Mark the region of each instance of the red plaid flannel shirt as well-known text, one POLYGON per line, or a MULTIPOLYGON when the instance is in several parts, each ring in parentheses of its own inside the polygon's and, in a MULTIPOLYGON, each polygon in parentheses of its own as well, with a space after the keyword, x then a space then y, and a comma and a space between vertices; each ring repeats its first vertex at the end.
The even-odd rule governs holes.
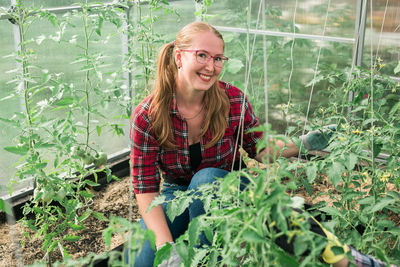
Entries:
MULTIPOLYGON (((132 116, 130 133, 131 143, 131 157, 134 189, 135 194, 155 192, 159 192, 160 182, 160 170, 167 181, 190 181, 195 172, 191 169, 190 162, 188 132, 188 127, 186 122, 180 115, 177 109, 175 98, 173 101, 170 114, 173 124, 177 148, 172 150, 166 150, 161 147, 157 141, 151 128, 151 122, 149 118, 149 107, 153 97, 150 95, 137 106, 132 116)), ((244 124, 243 149, 253 158, 256 154, 256 144, 263 136, 262 132, 245 133, 250 129, 259 125, 257 117, 254 114, 244 94, 237 88, 229 84, 220 81, 219 86, 227 93, 231 106, 228 121, 228 125, 223 138, 210 148, 205 148, 205 146, 211 139, 211 134, 209 130, 200 140, 202 156, 202 160, 197 171, 207 167, 213 167, 223 169, 230 171, 234 157, 237 132, 239 126, 242 106, 244 100, 244 124)), ((241 157, 238 150, 236 148, 236 161, 241 157)))

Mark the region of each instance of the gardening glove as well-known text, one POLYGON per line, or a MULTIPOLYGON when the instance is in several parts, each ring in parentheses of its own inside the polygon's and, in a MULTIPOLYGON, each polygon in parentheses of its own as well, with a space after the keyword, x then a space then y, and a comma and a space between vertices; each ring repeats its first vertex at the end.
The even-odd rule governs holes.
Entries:
POLYGON ((333 125, 324 126, 322 132, 321 130, 317 130, 311 131, 306 134, 299 137, 305 149, 310 150, 321 150, 327 147, 329 140, 331 137, 334 131, 336 131, 337 126, 335 124, 331 124, 333 125))
POLYGON ((323 260, 327 263, 332 264, 339 262, 341 260, 346 257, 346 253, 350 250, 348 246, 344 244, 342 244, 334 234, 330 232, 321 225, 317 220, 313 219, 316 224, 320 227, 326 237, 328 241, 328 243, 323 252, 321 255, 323 260), (331 249, 334 247, 338 247, 342 248, 343 252, 338 254, 334 254, 336 253, 331 249))
MULTIPOLYGON (((176 250, 176 247, 174 242, 170 242, 173 248, 169 259, 163 261, 158 267, 179 267, 182 260, 178 254, 176 250)), ((157 251, 159 248, 161 247, 157 247, 157 251)))

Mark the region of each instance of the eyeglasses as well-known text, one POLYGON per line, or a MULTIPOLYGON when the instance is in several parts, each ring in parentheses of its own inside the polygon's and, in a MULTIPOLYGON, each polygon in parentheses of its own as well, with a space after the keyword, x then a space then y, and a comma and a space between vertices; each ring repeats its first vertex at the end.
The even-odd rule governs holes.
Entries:
POLYGON ((203 50, 190 50, 182 49, 179 51, 189 52, 193 52, 195 53, 197 62, 201 64, 205 64, 212 58, 215 67, 222 68, 224 63, 228 61, 229 60, 227 57, 220 55, 213 56, 209 55, 209 53, 203 50))

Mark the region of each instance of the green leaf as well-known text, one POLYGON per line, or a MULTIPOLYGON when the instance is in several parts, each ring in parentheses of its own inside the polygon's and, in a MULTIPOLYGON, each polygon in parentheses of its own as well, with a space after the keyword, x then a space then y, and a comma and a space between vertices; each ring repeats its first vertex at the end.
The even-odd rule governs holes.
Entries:
POLYGON ((28 151, 28 148, 23 146, 7 146, 9 147, 4 147, 4 150, 8 151, 8 152, 20 155, 26 155, 28 151))
POLYGON ((80 191, 79 193, 82 197, 87 198, 89 199, 94 197, 94 196, 87 188, 86 191, 80 191))
POLYGON ((389 113, 389 118, 392 118, 395 114, 396 112, 400 110, 400 102, 399 102, 394 105, 389 113))
POLYGON ((280 264, 278 264, 278 266, 293 267, 298 267, 299 265, 299 263, 292 257, 288 254, 280 250, 278 250, 277 252, 276 250, 277 257, 278 255, 278 260, 280 264))
POLYGON ((209 256, 208 265, 206 266, 217 266, 218 259, 218 255, 215 250, 212 250, 209 256))
POLYGON ((306 167, 306 174, 308 179, 307 179, 309 183, 311 183, 315 180, 317 172, 317 168, 315 162, 312 162, 311 164, 306 167))
POLYGON ((342 173, 344 172, 344 168, 343 165, 338 162, 333 162, 331 166, 329 167, 328 168, 327 174, 330 180, 336 188, 337 184, 338 185, 342 178, 342 173))
POLYGON ((299 178, 301 179, 303 186, 304 186, 306 190, 310 197, 311 195, 312 197, 312 188, 310 184, 305 178, 301 177, 299 178))
POLYGON ((82 238, 79 236, 69 235, 67 234, 64 238, 63 240, 72 242, 80 240, 82 238))
POLYGON ((387 256, 386 255, 385 251, 381 250, 383 249, 378 246, 374 245, 373 244, 374 251, 375 251, 377 255, 379 260, 386 262, 390 262, 387 256))
POLYGON ((45 251, 47 250, 50 244, 51 240, 52 239, 48 236, 47 236, 44 241, 42 245, 42 250, 45 251))
POLYGON ((102 127, 100 126, 96 126, 96 128, 98 136, 100 136, 101 135, 102 127))
POLYGON ((16 120, 11 120, 3 118, 0 118, 0 121, 5 122, 3 123, 9 124, 13 126, 18 127, 20 126, 20 122, 16 120))
POLYGON ((337 217, 342 217, 341 214, 336 208, 332 207, 324 207, 320 209, 321 211, 325 212, 330 215, 339 216, 337 217))
POLYGON ((108 221, 108 218, 103 215, 105 214, 98 212, 94 212, 93 215, 96 219, 104 221, 108 221))
POLYGON ((94 186, 99 186, 101 185, 88 179, 84 181, 84 183, 90 186, 96 187, 94 186))
POLYGON ((3 199, 0 198, 0 210, 8 214, 8 215, 12 215, 12 212, 11 207, 8 202, 3 200, 3 199))
POLYGON ((358 156, 356 154, 352 153, 351 153, 347 156, 347 160, 345 162, 345 167, 346 167, 348 171, 352 171, 354 169, 356 162, 357 164, 358 156))
POLYGON ((173 247, 170 243, 166 243, 163 247, 156 251, 154 262, 154 266, 157 266, 163 262, 164 260, 168 260, 170 256, 173 249, 173 247))
POLYGON ((85 212, 80 216, 79 215, 78 220, 79 222, 83 222, 85 220, 91 215, 92 212, 93 211, 89 210, 85 212))
POLYGON ((189 203, 190 205, 192 199, 188 197, 183 197, 181 198, 177 198, 172 201, 173 202, 168 203, 166 212, 171 222, 173 222, 175 218, 183 213, 189 206, 189 203))
POLYGON ((399 61, 397 66, 396 66, 394 70, 394 74, 396 74, 400 72, 400 61, 399 61))
POLYGON ((200 223, 198 217, 195 217, 190 223, 188 229, 188 236, 189 246, 191 246, 191 247, 195 246, 199 238, 200 232, 200 223))
POLYGON ((296 235, 294 242, 294 251, 297 256, 301 255, 309 248, 304 244, 308 244, 304 241, 307 241, 307 238, 306 236, 298 235, 296 235), (306 240, 304 240, 305 238, 306 240))
POLYGON ((388 220, 385 220, 381 219, 383 220, 378 220, 376 224, 377 225, 381 227, 386 227, 391 228, 395 226, 395 223, 392 221, 388 220))
POLYGON ((372 207, 369 211, 369 213, 371 213, 376 212, 381 210, 387 206, 396 202, 396 200, 392 198, 384 198, 379 201, 373 206, 372 207))
POLYGON ((244 66, 241 60, 239 59, 233 58, 235 59, 229 59, 229 60, 225 67, 228 72, 232 74, 235 74, 239 72, 242 68, 244 66))
POLYGON ((335 256, 337 255, 341 255, 344 254, 344 250, 343 247, 337 246, 332 246, 331 249, 335 256))
POLYGON ((97 36, 101 36, 101 30, 103 22, 103 18, 101 17, 99 17, 97 28, 96 27, 95 32, 99 35, 97 36))
POLYGON ((357 201, 358 204, 363 205, 369 205, 373 203, 374 203, 374 197, 372 196, 368 196, 370 197, 366 197, 357 201))
POLYGON ((383 146, 383 144, 381 143, 376 143, 374 140, 373 145, 373 158, 376 158, 379 154, 380 153, 383 146))
MULTIPOLYGON (((184 242, 180 242, 176 243, 176 249, 181 258, 184 265, 185 266, 191 266, 192 261, 192 257, 189 255, 193 254, 193 248, 189 246, 184 242)), ((212 265, 215 266, 217 265, 212 265)))
POLYGON ((65 98, 55 103, 56 106, 63 107, 68 106, 72 104, 73 104, 74 101, 73 98, 65 98))
POLYGON ((103 232, 102 234, 103 236, 104 241, 107 247, 110 247, 111 243, 111 241, 113 234, 113 230, 109 228, 106 228, 103 232))
POLYGON ((69 222, 67 222, 68 225, 72 230, 77 231, 85 229, 85 226, 83 225, 79 225, 69 222))
POLYGON ((56 238, 55 241, 54 239, 52 243, 47 250, 47 252, 49 252, 53 251, 53 249, 58 245, 58 241, 56 238))
POLYGON ((159 195, 161 196, 157 196, 151 203, 146 211, 147 212, 149 212, 152 208, 157 206, 165 202, 166 196, 164 195, 159 195))
POLYGON ((243 236, 243 240, 248 242, 255 243, 264 243, 266 242, 266 238, 261 236, 257 233, 256 232, 249 229, 248 229, 244 231, 243 236))

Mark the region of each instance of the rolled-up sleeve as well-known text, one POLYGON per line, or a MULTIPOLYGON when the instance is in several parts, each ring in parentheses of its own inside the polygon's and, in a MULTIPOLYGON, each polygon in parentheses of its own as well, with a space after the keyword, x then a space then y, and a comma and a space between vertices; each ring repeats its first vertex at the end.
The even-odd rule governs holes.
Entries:
POLYGON ((130 159, 132 164, 131 169, 133 180, 133 185, 135 194, 158 192, 160 186, 159 161, 159 145, 155 138, 151 129, 151 125, 145 105, 142 102, 135 110, 132 116, 131 121, 130 133, 131 147, 130 159))

